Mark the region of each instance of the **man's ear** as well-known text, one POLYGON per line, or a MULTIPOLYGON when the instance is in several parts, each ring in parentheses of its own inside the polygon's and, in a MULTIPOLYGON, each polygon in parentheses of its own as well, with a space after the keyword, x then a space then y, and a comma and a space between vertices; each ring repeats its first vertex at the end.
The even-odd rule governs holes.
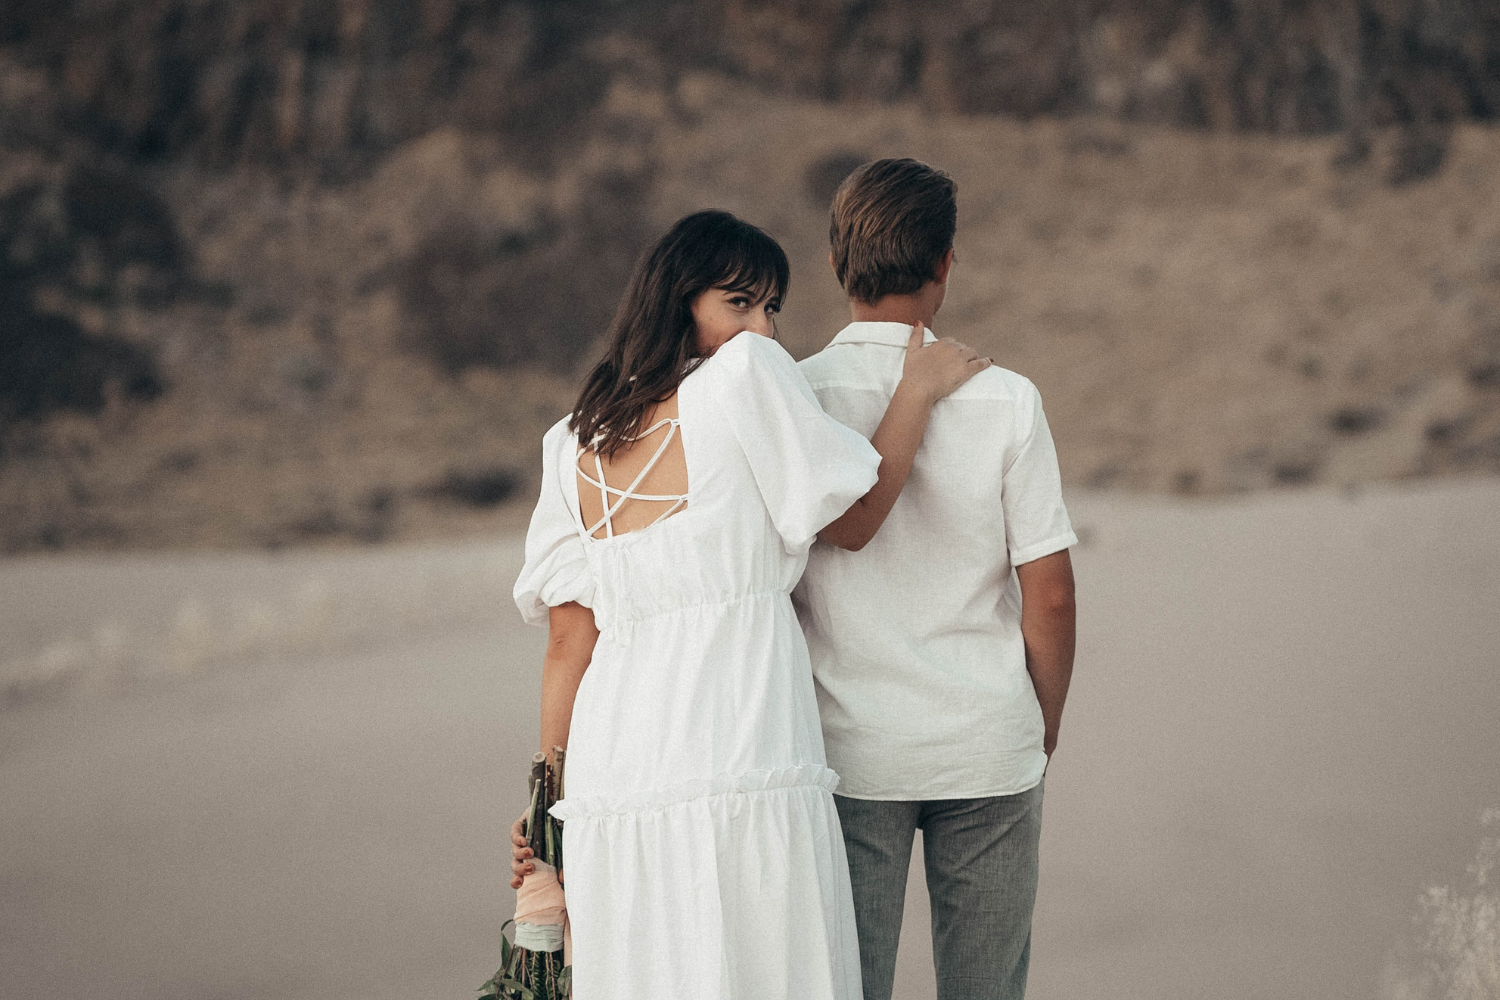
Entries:
POLYGON ((946 284, 954 257, 954 248, 950 248, 943 256, 936 267, 933 280, 936 284, 941 285, 946 284))

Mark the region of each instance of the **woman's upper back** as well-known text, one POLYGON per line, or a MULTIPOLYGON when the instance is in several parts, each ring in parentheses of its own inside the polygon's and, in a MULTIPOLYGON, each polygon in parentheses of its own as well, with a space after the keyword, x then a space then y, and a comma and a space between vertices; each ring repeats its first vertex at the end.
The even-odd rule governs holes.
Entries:
POLYGON ((613 621, 641 618, 692 605, 726 601, 756 591, 791 590, 816 533, 875 483, 880 457, 863 437, 826 416, 790 356, 775 341, 745 332, 729 341, 683 380, 674 400, 677 413, 653 413, 653 423, 668 420, 611 463, 595 465, 590 449, 581 449, 564 419, 544 439, 543 484, 527 540, 527 564, 516 586, 516 600, 529 621, 543 619, 546 606, 576 600, 594 608, 602 628, 613 621), (612 521, 601 517, 613 507, 612 521))
POLYGON ((576 456, 577 498, 585 534, 599 540, 647 528, 685 508, 688 497, 688 477, 681 433, 676 391, 669 398, 656 405, 642 421, 643 429, 635 438, 607 458, 591 445, 579 445, 576 456))

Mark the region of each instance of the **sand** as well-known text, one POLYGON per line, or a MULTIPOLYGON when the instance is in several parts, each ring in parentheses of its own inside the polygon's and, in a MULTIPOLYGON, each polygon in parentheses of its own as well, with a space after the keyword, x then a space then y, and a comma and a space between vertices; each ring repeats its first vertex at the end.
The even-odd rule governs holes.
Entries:
MULTIPOLYGON (((496 932, 513 898, 505 884, 503 828, 521 807, 524 763, 534 742, 541 632, 521 626, 506 594, 521 553, 516 537, 483 542, 263 555, 70 555, 0 561, 0 997, 107 995, 121 1000, 466 997, 494 969, 496 932)), ((1480 478, 1346 492, 1299 491, 1206 501, 1074 496, 1081 617, 1079 661, 1060 748, 1049 775, 1031 997, 1370 998, 1391 990, 1423 886, 1459 882, 1479 835, 1478 812, 1500 798, 1500 480, 1480 478)), ((904 1000, 932 997, 920 879, 913 882, 897 994, 904 1000)))

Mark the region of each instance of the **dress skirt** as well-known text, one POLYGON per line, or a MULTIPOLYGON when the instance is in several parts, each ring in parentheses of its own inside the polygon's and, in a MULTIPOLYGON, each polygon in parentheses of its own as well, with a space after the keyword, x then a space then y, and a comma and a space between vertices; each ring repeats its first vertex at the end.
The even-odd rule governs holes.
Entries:
POLYGON ((677 801, 618 802, 619 809, 580 816, 563 811, 568 906, 573 930, 574 1000, 752 1000, 857 1000, 860 994, 857 940, 844 845, 831 792, 836 777, 825 768, 807 767, 742 775, 713 787, 683 789, 677 801))

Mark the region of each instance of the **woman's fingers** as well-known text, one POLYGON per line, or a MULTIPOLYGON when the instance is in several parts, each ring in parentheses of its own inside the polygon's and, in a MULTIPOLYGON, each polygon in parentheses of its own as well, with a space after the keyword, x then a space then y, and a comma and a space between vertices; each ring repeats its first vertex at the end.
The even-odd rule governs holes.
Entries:
POLYGON ((951 338, 941 338, 939 342, 947 344, 957 351, 958 355, 963 361, 972 362, 980 358, 980 356, 976 350, 968 345, 951 338))
POLYGON ((953 379, 946 385, 946 391, 950 393, 974 375, 990 366, 989 360, 979 355, 977 351, 963 343, 949 338, 943 338, 942 342, 948 346, 960 366, 953 370, 953 379))
POLYGON ((903 383, 910 379, 910 388, 924 394, 932 402, 947 396, 970 378, 990 365, 974 349, 951 338, 942 338, 924 347, 920 346, 916 335, 919 325, 914 327, 906 361, 903 367, 903 383))
POLYGON ((535 868, 525 860, 531 855, 524 832, 525 815, 513 822, 510 832, 511 836, 513 857, 511 863, 513 876, 509 883, 511 888, 516 889, 521 888, 525 875, 530 874, 535 868))
MULTIPOLYGON (((510 882, 510 886, 515 889, 521 888, 524 880, 524 875, 515 875, 510 882)), ((561 885, 564 881, 563 874, 560 870, 557 874, 558 883, 561 885)), ((528 875, 532 873, 534 869, 524 872, 528 875)))
POLYGON ((924 325, 919 321, 914 325, 907 347, 908 353, 922 349, 924 338, 924 325))
POLYGON ((946 342, 958 349, 963 357, 967 360, 972 360, 978 357, 977 351, 971 347, 963 343, 951 338, 941 338, 946 342))
POLYGON ((953 340, 952 344, 958 350, 960 357, 964 359, 968 376, 991 366, 994 362, 990 358, 979 355, 976 350, 963 343, 953 340))

